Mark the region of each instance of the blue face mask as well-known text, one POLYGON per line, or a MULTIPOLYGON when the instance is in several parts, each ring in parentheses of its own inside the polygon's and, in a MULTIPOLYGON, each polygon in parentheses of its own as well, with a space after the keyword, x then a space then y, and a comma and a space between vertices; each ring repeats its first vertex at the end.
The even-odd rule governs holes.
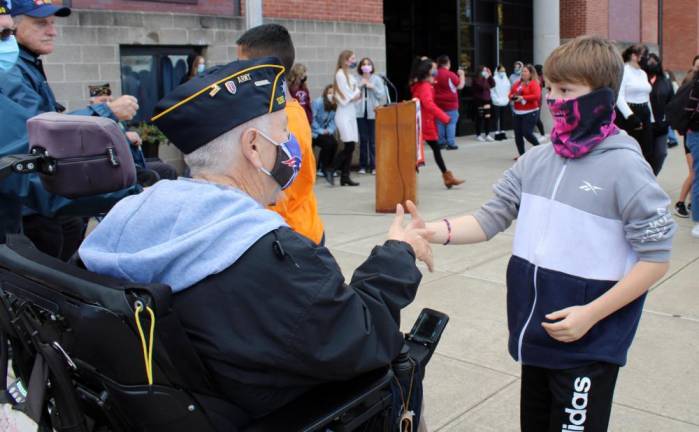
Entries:
POLYGON ((277 154, 274 166, 270 172, 263 167, 260 170, 274 179, 280 186, 282 190, 288 189, 296 178, 300 170, 302 158, 300 146, 294 134, 290 133, 287 141, 282 143, 277 143, 264 133, 258 130, 262 136, 277 147, 277 154))
POLYGON ((16 40, 14 36, 10 36, 6 41, 0 41, 0 71, 6 71, 12 68, 15 64, 17 60, 19 52, 19 48, 16 40))
POLYGON ((197 66, 197 73, 200 74, 204 72, 206 67, 204 66, 206 65, 202 63, 197 66))

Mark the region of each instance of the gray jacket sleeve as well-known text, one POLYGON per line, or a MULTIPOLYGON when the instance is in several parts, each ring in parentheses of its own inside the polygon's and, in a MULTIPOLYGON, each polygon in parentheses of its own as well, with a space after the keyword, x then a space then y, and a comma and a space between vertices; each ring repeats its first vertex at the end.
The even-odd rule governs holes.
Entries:
POLYGON ((495 196, 481 207, 474 215, 475 218, 485 233, 488 240, 497 234, 507 229, 517 217, 521 198, 522 188, 521 178, 522 169, 522 165, 525 161, 526 157, 522 157, 509 169, 505 172, 503 176, 493 187, 495 196))
POLYGON ((672 242, 677 226, 667 209, 670 203, 670 199, 653 178, 644 184, 637 190, 630 197, 622 206, 621 215, 627 240, 641 261, 660 262, 668 262, 670 258, 672 242))

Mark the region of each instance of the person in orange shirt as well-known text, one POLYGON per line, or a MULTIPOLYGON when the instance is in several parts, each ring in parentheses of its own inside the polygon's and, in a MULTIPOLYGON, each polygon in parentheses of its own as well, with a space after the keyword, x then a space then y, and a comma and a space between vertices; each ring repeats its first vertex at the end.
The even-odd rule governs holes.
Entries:
MULTIPOLYGON (((300 172, 291 187, 284 191, 284 199, 270 208, 282 216, 292 229, 308 238, 317 244, 324 244, 324 228, 317 209, 317 201, 314 191, 316 176, 316 163, 313 151, 311 129, 305 112, 302 106, 292 98, 287 88, 287 101, 285 109, 288 117, 288 128, 296 137, 300 145, 302 156, 302 162, 300 172)), ((252 59, 267 56, 277 57, 285 67, 288 73, 295 62, 295 49, 289 33, 285 27, 277 24, 265 24, 247 30, 236 42, 238 59, 243 60, 252 59)))

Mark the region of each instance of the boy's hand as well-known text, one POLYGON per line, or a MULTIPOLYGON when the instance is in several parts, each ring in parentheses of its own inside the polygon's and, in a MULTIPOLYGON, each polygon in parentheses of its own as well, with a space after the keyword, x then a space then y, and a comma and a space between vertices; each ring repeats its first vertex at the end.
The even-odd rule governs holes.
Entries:
POLYGON ((584 336, 596 322, 596 321, 586 306, 572 306, 549 314, 544 317, 549 320, 561 320, 554 323, 549 323, 543 322, 542 325, 548 334, 553 338, 561 342, 568 343, 576 341, 584 336))

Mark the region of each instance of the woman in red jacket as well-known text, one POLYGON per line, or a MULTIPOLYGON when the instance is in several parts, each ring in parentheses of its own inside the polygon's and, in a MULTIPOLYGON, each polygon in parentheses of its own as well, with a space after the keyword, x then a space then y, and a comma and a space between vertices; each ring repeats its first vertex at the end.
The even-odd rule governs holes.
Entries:
POLYGON ((431 59, 423 59, 413 68, 411 79, 412 84, 410 88, 413 98, 417 98, 420 102, 422 123, 422 138, 431 148, 434 154, 435 160, 439 168, 442 173, 445 186, 449 189, 453 186, 462 184, 465 181, 455 178, 451 172, 447 170, 443 159, 441 153, 438 141, 438 134, 435 119, 447 124, 451 118, 434 103, 434 84, 437 71, 435 65, 431 59))
POLYGON ((536 147, 539 143, 533 132, 539 118, 541 94, 541 89, 536 71, 533 65, 527 64, 522 70, 521 79, 516 81, 512 87, 509 96, 512 103, 514 118, 514 130, 516 146, 520 156, 525 153, 524 138, 536 147))

